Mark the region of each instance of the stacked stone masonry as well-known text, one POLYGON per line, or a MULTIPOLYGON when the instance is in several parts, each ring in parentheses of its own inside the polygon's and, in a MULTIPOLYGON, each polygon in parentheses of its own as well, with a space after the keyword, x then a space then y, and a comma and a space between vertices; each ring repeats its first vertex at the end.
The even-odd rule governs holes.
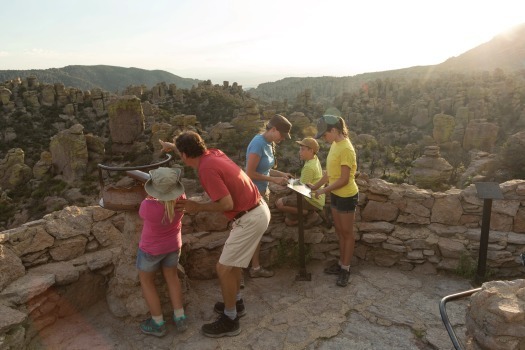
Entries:
MULTIPOLYGON (((71 207, 46 215, 43 219, 27 223, 17 228, 0 232, 0 349, 21 348, 31 340, 40 330, 56 321, 105 298, 112 313, 120 317, 138 317, 148 313, 142 297, 134 261, 142 224, 136 212, 117 212, 94 206, 90 207, 71 207)), ((433 192, 405 184, 397 185, 361 176, 357 179, 360 191, 359 207, 356 213, 356 247, 352 266, 364 261, 383 266, 391 266, 405 270, 419 269, 436 274, 438 270, 455 271, 466 258, 473 261, 477 258, 481 229, 483 200, 479 199, 474 184, 463 190, 452 189, 446 192, 433 192)), ((525 271, 518 256, 525 251, 525 180, 513 180, 499 185, 505 198, 493 202, 487 261, 487 267, 493 279, 522 276, 525 271)), ((201 213, 194 215, 186 215, 183 219, 183 255, 181 273, 184 291, 188 288, 187 279, 207 279, 215 277, 215 264, 228 234, 228 221, 219 213, 201 213)), ((272 205, 277 198, 287 194, 288 189, 272 184, 271 203, 272 221, 262 240, 261 259, 264 265, 269 266, 277 262, 280 248, 298 243, 298 228, 285 226, 283 216, 272 205)), ((328 260, 338 257, 338 244, 334 228, 317 226, 304 231, 306 250, 312 259, 328 260)), ((205 195, 195 195, 192 199, 205 201, 205 195)), ((163 289, 163 301, 168 302, 163 289)))

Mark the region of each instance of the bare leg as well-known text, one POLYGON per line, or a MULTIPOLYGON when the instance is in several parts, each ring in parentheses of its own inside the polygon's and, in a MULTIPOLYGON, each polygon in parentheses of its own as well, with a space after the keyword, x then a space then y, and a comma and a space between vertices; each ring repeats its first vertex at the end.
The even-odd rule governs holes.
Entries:
POLYGON ((251 261, 252 263, 252 268, 258 268, 260 265, 259 256, 261 243, 259 242, 256 249, 254 253, 251 261))
POLYGON ((354 212, 346 213, 342 213, 332 209, 332 214, 334 222, 336 232, 338 235, 339 240, 340 256, 340 260, 343 265, 349 266, 353 255, 355 245, 355 241, 354 230, 353 230, 355 214, 354 212))
POLYGON ((182 309, 183 307, 182 289, 178 275, 178 271, 177 267, 163 267, 162 270, 165 279, 168 287, 170 299, 174 310, 182 309))
MULTIPOLYGON (((279 198, 276 202, 276 207, 281 211, 292 214, 298 214, 298 210, 297 207, 289 206, 284 205, 282 198, 279 198)), ((308 214, 308 210, 304 210, 303 208, 303 214, 306 215, 308 214)))
POLYGON ((216 268, 221 288, 223 299, 225 305, 225 309, 236 309, 236 296, 239 291, 240 287, 240 278, 241 268, 237 267, 229 266, 224 265, 218 262, 216 268))
POLYGON ((158 316, 162 315, 162 313, 159 296, 158 296, 154 281, 155 279, 156 272, 145 272, 139 270, 139 277, 141 285, 143 295, 147 305, 152 316, 158 316))
POLYGON ((339 260, 342 264, 344 253, 343 248, 344 244, 341 233, 342 229, 341 227, 342 223, 339 217, 339 213, 335 208, 331 208, 333 224, 334 224, 336 234, 337 234, 339 241, 339 249, 340 255, 339 260))

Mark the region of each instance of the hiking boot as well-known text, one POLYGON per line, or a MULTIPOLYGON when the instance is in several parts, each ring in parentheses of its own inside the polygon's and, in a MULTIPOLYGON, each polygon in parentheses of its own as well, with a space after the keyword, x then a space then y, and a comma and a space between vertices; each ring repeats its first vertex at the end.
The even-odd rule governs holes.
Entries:
POLYGON ((341 270, 339 276, 336 283, 339 286, 343 287, 347 286, 350 274, 350 272, 346 270, 342 269, 341 270))
POLYGON ((182 333, 186 331, 188 327, 186 314, 182 316, 177 318, 174 316, 173 315, 173 320, 175 324, 176 328, 176 330, 180 333, 182 333))
POLYGON ((325 268, 324 271, 327 274, 339 275, 342 269, 338 262, 334 262, 333 264, 325 268))
POLYGON ((166 328, 164 320, 160 325, 155 322, 151 317, 140 324, 140 328, 142 332, 146 334, 155 336, 160 337, 164 336, 166 333, 166 328))
POLYGON ((201 329, 203 335, 210 337, 216 338, 226 336, 234 336, 238 335, 241 331, 239 321, 239 317, 237 317, 233 320, 223 313, 222 313, 215 322, 208 324, 204 324, 201 329))
MULTIPOLYGON (((246 315, 246 311, 243 299, 239 299, 241 300, 236 301, 236 308, 238 318, 242 317, 246 315)), ((223 314, 225 309, 225 304, 222 302, 217 302, 214 307, 214 311, 219 314, 223 314)))
POLYGON ((266 277, 264 278, 272 277, 274 274, 274 272, 269 270, 264 269, 262 266, 260 268, 256 270, 252 268, 250 268, 249 273, 250 277, 253 278, 266 277))

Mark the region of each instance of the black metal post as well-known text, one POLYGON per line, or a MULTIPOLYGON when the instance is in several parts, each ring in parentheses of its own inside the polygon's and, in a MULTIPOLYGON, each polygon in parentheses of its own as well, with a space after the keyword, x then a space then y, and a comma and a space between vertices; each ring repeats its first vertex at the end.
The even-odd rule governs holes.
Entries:
POLYGON ((484 200, 483 208, 481 234, 480 239, 479 254, 477 270, 475 280, 476 284, 480 284, 485 281, 486 273, 486 265, 488 245, 489 234, 491 214, 492 203, 492 199, 486 197, 484 200))
POLYGON ((297 197, 298 221, 298 231, 299 235, 298 239, 299 249, 299 273, 296 277, 296 280, 301 281, 311 281, 311 274, 306 272, 306 259, 305 252, 304 233, 303 214, 302 195, 298 192, 296 193, 297 197))

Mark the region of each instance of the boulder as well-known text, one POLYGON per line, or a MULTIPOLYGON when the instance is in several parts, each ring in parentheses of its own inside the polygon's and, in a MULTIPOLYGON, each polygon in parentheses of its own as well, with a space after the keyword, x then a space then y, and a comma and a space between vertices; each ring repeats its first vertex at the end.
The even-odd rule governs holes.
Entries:
POLYGON ((77 124, 68 129, 60 132, 51 138, 50 149, 54 171, 58 174, 62 174, 65 181, 72 182, 81 179, 86 173, 86 169, 88 161, 88 151, 86 139, 83 133, 83 125, 77 124))
POLYGON ((15 148, 8 151, 4 159, 0 160, 0 187, 4 189, 15 189, 19 184, 25 183, 31 179, 32 172, 31 168, 24 163, 25 155, 23 150, 19 148, 15 148))
POLYGON ((128 96, 119 97, 111 101, 108 105, 108 111, 110 135, 113 142, 123 144, 131 144, 142 134, 145 128, 144 121, 144 115, 143 113, 140 99, 135 96, 128 96))
POLYGON ((512 281, 492 281, 483 284, 480 291, 471 296, 466 318, 467 333, 477 346, 476 348, 496 350, 518 350, 523 349, 525 342, 525 278, 512 281))
POLYGON ((417 159, 412 163, 411 176, 411 181, 421 188, 440 188, 449 181, 453 168, 445 159, 440 157, 438 146, 426 146, 423 156, 417 159))

